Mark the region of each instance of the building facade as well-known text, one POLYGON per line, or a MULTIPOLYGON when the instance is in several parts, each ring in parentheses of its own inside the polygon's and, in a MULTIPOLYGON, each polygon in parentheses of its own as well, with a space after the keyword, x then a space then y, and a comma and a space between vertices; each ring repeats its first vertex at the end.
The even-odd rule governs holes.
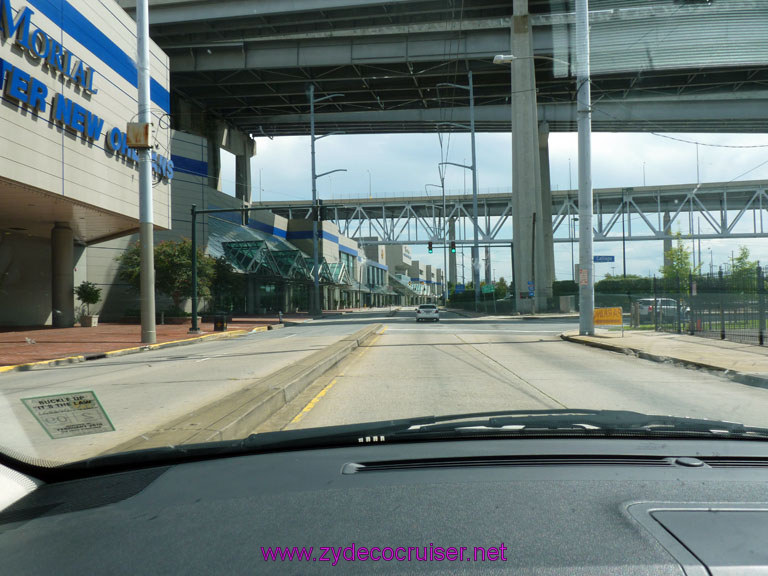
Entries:
MULTIPOLYGON (((0 0, 0 89, 3 101, 0 110, 0 326, 42 325, 71 326, 76 322, 77 305, 73 288, 88 277, 87 247, 139 229, 138 155, 126 145, 127 124, 137 117, 136 22, 115 4, 82 1, 54 2, 42 0, 0 0)), ((175 169, 170 154, 170 134, 160 129, 155 134, 156 148, 152 151, 154 184, 154 223, 158 230, 171 228, 171 184, 175 169)), ((170 112, 168 57, 155 45, 151 43, 151 107, 159 127, 170 112)))

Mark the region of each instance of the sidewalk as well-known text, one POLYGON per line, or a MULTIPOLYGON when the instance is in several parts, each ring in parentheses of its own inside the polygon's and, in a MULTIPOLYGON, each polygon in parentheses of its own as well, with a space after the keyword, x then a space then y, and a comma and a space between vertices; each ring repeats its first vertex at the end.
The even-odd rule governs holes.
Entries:
MULTIPOLYGON (((93 356, 101 356, 107 353, 138 351, 144 346, 141 342, 141 327, 137 324, 104 323, 92 328, 73 327, 69 328, 55 328, 47 327, 12 329, 0 329, 0 373, 14 366, 61 359, 65 362, 81 361, 93 356)), ((189 334, 190 324, 172 325, 156 325, 156 343, 163 344, 198 340, 202 338, 217 338, 238 336, 253 330, 265 330, 270 326, 279 323, 276 315, 235 317, 229 322, 227 332, 214 332, 212 322, 200 322, 201 335, 189 334)), ((302 323, 309 319, 308 314, 288 314, 283 319, 295 323, 302 323)))
POLYGON ((623 338, 621 332, 597 329, 594 336, 580 336, 576 330, 564 333, 560 336, 565 340, 612 351, 635 355, 641 358, 658 362, 674 362, 688 367, 716 371, 737 382, 754 386, 768 388, 768 347, 763 347, 721 340, 710 339, 693 336, 650 331, 625 331, 623 338))

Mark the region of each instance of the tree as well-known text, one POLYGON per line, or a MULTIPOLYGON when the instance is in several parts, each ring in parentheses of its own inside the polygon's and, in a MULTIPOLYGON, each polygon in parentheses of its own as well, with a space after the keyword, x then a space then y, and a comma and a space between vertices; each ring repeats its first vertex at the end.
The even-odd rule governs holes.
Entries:
POLYGON ((681 233, 679 230, 675 236, 675 246, 665 253, 665 258, 669 263, 664 265, 660 270, 664 278, 672 279, 675 278, 687 278, 690 273, 698 273, 700 269, 699 265, 693 266, 691 260, 691 253, 684 241, 681 233))
POLYGON ((744 277, 756 274, 758 263, 749 259, 750 252, 747 246, 743 245, 739 247, 739 254, 733 259, 732 270, 732 275, 744 276, 744 277))
MULTIPOLYGON (((155 281, 156 290, 168 296, 173 300, 175 311, 181 311, 183 302, 192 296, 192 243, 188 238, 180 241, 162 241, 154 247, 155 281)), ((140 291, 140 243, 136 242, 122 254, 116 258, 120 265, 118 275, 120 279, 130 285, 133 290, 140 291)), ((202 249, 198 248, 198 298, 210 298, 210 287, 214 277, 215 261, 212 257, 205 255, 202 249)))
POLYGON ((496 283, 495 288, 495 297, 498 299, 503 298, 507 295, 508 287, 507 283, 504 277, 500 277, 496 283))
POLYGON ((223 256, 214 260, 214 273, 211 288, 217 308, 231 308, 237 297, 244 295, 246 284, 246 279, 244 275, 237 272, 227 259, 223 256))
POLYGON ((83 281, 80 285, 76 287, 74 291, 76 296, 86 307, 86 314, 90 315, 89 305, 93 304, 97 304, 101 298, 102 289, 97 287, 94 283, 87 281, 83 281))

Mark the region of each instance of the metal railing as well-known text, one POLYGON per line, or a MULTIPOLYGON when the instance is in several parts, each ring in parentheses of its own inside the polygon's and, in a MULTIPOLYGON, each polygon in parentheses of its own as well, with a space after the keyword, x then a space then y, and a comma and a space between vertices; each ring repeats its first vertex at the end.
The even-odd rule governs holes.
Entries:
POLYGON ((725 275, 721 269, 717 274, 691 275, 686 279, 678 278, 654 279, 654 304, 652 317, 655 330, 668 332, 685 333, 698 336, 751 344, 763 345, 765 341, 766 315, 765 280, 762 267, 758 267, 725 275))

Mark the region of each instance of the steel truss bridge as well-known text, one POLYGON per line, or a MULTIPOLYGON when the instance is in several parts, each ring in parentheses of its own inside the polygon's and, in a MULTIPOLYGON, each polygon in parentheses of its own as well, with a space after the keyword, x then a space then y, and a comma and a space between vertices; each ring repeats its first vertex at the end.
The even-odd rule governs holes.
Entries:
MULTIPOLYGON (((728 239, 768 237, 768 181, 745 181, 624 188, 595 189, 594 194, 594 242, 672 240, 679 229, 684 236, 705 239, 728 239)), ((471 244, 472 195, 447 194, 444 207, 442 196, 415 196, 395 198, 362 198, 323 203, 321 218, 336 224, 344 235, 357 239, 361 244, 412 245, 442 242, 444 221, 448 238, 460 245, 471 244), (451 221, 462 233, 450 234, 451 221)), ((511 193, 488 193, 479 195, 478 225, 481 245, 512 244, 511 223, 513 205, 511 193)), ((552 191, 552 223, 554 243, 572 242, 577 239, 573 232, 578 215, 578 191, 574 190, 552 191)), ((267 202, 256 204, 286 218, 311 218, 312 210, 307 202, 267 202)))

